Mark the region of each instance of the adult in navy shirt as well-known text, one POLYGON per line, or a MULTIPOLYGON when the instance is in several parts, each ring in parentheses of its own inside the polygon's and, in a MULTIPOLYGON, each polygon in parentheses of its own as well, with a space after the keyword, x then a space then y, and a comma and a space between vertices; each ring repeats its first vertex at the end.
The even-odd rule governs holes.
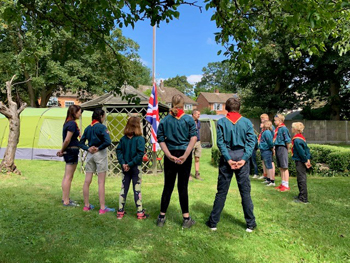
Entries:
POLYGON ((64 160, 66 163, 64 176, 62 182, 62 202, 64 206, 79 206, 76 202, 70 199, 70 193, 71 183, 78 163, 79 147, 79 142, 78 138, 80 135, 80 131, 76 122, 76 119, 79 119, 82 113, 81 107, 77 105, 72 105, 68 107, 67 116, 65 122, 63 126, 63 142, 61 150, 57 152, 57 156, 64 157, 64 160))

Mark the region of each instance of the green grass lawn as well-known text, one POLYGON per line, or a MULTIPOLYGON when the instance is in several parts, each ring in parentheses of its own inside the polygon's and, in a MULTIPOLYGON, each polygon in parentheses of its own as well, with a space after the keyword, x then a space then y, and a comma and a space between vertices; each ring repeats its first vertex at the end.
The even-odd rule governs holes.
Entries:
MULTIPOLYGON (((252 180, 252 195, 258 227, 256 231, 250 234, 245 232, 245 224, 237 184, 233 180, 217 232, 211 232, 204 224, 210 214, 216 191, 217 169, 210 165, 210 150, 204 148, 201 163, 201 175, 206 180, 190 182, 189 188, 191 216, 198 222, 190 229, 181 229, 182 218, 176 187, 167 214, 167 221, 163 229, 154 225, 159 212, 163 181, 163 175, 144 175, 142 189, 144 207, 151 217, 144 221, 137 221, 132 192, 129 192, 126 210, 128 214, 121 220, 117 220, 115 214, 98 215, 98 208, 90 212, 82 212, 83 207, 73 208, 62 207, 60 186, 64 170, 64 162, 34 161, 16 161, 17 166, 22 170, 22 175, 0 175, 0 262, 192 262, 350 262, 350 212, 349 177, 309 177, 308 182, 310 204, 297 204, 292 201, 297 192, 296 178, 291 178, 291 191, 282 193, 264 186, 260 181, 252 180)), ((111 207, 117 207, 121 181, 120 177, 113 177, 106 180, 106 204, 111 207)), ((83 205, 82 187, 85 176, 77 171, 72 185, 71 198, 83 205)), ((98 207, 97 178, 94 177, 90 193, 91 203, 98 207)))

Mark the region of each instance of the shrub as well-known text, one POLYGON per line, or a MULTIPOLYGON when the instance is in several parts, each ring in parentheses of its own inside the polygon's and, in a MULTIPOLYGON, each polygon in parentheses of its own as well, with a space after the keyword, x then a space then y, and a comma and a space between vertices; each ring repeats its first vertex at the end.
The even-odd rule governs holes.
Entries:
POLYGON ((350 169, 350 150, 348 151, 344 151, 346 150, 339 152, 334 152, 329 154, 327 158, 327 162, 329 165, 330 169, 334 171, 348 173, 350 169))
POLYGON ((211 150, 211 163, 214 167, 218 167, 220 159, 221 154, 219 150, 216 146, 213 146, 211 150))

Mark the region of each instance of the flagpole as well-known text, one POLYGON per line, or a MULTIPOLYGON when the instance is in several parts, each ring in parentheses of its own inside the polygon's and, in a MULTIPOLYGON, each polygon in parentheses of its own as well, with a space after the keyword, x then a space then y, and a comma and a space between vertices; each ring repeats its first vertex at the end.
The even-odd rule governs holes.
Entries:
MULTIPOLYGON (((156 89, 155 80, 155 64, 156 40, 156 27, 154 24, 153 29, 153 55, 152 53, 153 59, 153 67, 152 71, 153 75, 153 82, 152 87, 153 85, 156 89)), ((153 151, 153 144, 152 146, 152 150, 153 168, 152 166, 153 174, 156 175, 157 173, 157 152, 153 151)))

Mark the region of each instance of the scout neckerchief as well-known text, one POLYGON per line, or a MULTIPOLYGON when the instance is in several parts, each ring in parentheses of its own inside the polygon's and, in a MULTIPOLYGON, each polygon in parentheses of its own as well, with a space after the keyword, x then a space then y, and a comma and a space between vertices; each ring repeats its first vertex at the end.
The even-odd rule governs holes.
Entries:
POLYGON ((294 140, 296 139, 300 139, 306 142, 306 140, 304 136, 300 133, 296 134, 292 139, 292 143, 291 141, 292 146, 291 149, 292 155, 293 157, 293 152, 294 140))
POLYGON ((91 127, 95 125, 96 123, 100 123, 99 122, 98 120, 93 120, 91 124, 91 127))
POLYGON ((177 116, 176 114, 175 118, 180 119, 185 113, 183 109, 179 109, 177 112, 177 116))
POLYGON ((258 137, 258 144, 260 144, 261 137, 263 133, 265 130, 266 129, 262 129, 258 137))
POLYGON ((279 128, 285 126, 285 125, 286 124, 282 123, 276 127, 273 139, 273 142, 275 142, 275 140, 276 140, 279 128))
POLYGON ((226 116, 226 118, 230 121, 235 125, 242 117, 238 112, 228 112, 226 116))

